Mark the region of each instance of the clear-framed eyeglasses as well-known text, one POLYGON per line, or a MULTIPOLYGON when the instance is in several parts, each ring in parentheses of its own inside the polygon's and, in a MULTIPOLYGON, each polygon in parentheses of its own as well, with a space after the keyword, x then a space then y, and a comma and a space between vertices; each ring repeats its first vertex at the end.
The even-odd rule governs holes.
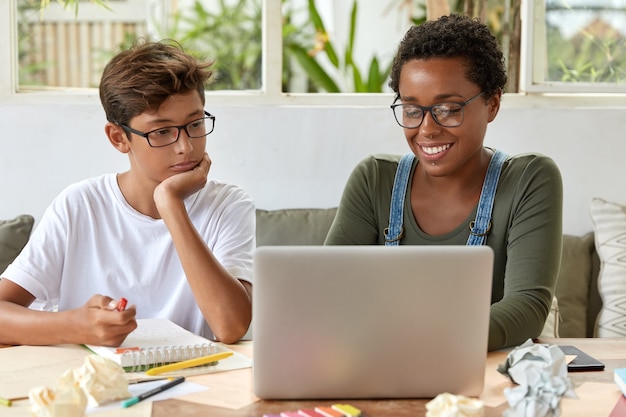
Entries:
POLYGON ((168 146, 178 141, 181 130, 185 130, 188 137, 192 139, 205 137, 214 131, 215 120, 215 116, 204 110, 205 117, 192 121, 186 125, 174 126, 166 126, 147 132, 142 132, 132 128, 124 124, 118 124, 123 128, 129 132, 144 137, 147 141, 150 147, 156 148, 168 146))
POLYGON ((390 107, 398 124, 402 127, 411 129, 420 127, 424 119, 426 113, 429 112, 436 123, 444 127, 455 127, 459 126, 463 123, 464 115, 464 107, 477 98, 483 95, 483 91, 463 102, 448 102, 440 103, 430 106, 421 106, 413 104, 394 103, 400 98, 398 97, 390 107))

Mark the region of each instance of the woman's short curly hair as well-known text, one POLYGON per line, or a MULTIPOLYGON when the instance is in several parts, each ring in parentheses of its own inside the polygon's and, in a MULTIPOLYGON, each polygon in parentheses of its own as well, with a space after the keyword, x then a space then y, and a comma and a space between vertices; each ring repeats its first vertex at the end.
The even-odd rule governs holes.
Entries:
POLYGON ((507 81, 507 75, 504 57, 495 38, 490 32, 487 26, 481 23, 479 19, 461 15, 447 15, 433 21, 428 21, 420 25, 411 27, 407 32, 400 44, 392 66, 389 85, 394 92, 399 93, 399 79, 402 68, 406 62, 417 59, 444 58, 463 58, 467 61, 468 67, 466 74, 468 80, 478 85, 484 93, 486 97, 490 97, 499 90, 503 90, 507 81))

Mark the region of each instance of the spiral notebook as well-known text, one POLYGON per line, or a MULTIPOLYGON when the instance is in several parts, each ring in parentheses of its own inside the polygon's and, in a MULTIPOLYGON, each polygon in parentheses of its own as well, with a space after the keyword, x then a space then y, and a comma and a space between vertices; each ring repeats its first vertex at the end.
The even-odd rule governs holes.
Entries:
MULTIPOLYGON (((168 319, 158 318, 156 319, 138 319, 136 329, 128 335, 123 344, 118 347, 109 347, 89 345, 84 345, 91 351, 101 356, 111 359, 123 367, 127 372, 141 372, 156 366, 192 359, 220 352, 230 352, 232 351, 219 342, 214 342, 193 333, 181 327, 168 319)), ((251 366, 251 360, 243 355, 233 351, 233 356, 220 361, 216 364, 202 367, 202 372, 215 372, 225 370, 238 369, 251 366)), ((193 370, 185 370, 185 374, 193 373, 193 370)))

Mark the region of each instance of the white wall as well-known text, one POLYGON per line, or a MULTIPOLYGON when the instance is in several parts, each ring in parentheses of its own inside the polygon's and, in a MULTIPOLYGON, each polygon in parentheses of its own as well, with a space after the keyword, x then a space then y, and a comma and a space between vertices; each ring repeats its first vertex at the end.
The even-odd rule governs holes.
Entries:
MULTIPOLYGON (((353 166, 367 154, 380 152, 403 153, 408 150, 401 129, 395 124, 388 106, 358 107, 221 106, 208 97, 206 108, 217 116, 215 132, 209 137, 207 148, 213 160, 210 176, 241 185, 247 189, 260 208, 272 209, 286 207, 328 207, 337 205, 345 181, 353 166)), ((22 104, 0 103, 0 150, 0 190, 3 197, 0 207, 0 219, 7 219, 28 212, 39 219, 52 199, 64 186, 84 178, 127 168, 126 156, 118 153, 108 142, 103 132, 104 114, 96 100, 74 104, 22 104)), ((588 211, 589 201, 596 196, 626 204, 626 168, 623 162, 626 154, 626 108, 555 108, 515 105, 516 97, 505 97, 500 115, 489 127, 486 144, 511 153, 538 151, 553 157, 561 169, 564 180, 564 229, 566 233, 581 234, 592 229, 588 211)))

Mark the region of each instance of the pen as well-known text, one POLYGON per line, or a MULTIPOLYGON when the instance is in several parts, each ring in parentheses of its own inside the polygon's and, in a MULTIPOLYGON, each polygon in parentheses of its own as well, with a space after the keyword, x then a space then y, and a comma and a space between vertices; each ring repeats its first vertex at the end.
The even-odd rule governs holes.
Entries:
POLYGON ((170 378, 162 377, 164 378, 151 378, 135 380, 129 380, 128 383, 129 385, 138 384, 149 382, 165 380, 170 378))
POLYGON ((221 360, 233 355, 233 352, 222 352, 214 354, 197 358, 169 364, 152 368, 146 371, 144 374, 154 376, 166 372, 174 371, 193 367, 197 366, 204 365, 221 360))
POLYGON ((185 377, 179 377, 174 379, 167 383, 161 385, 151 390, 145 392, 139 395, 126 400, 122 402, 122 407, 127 408, 137 403, 157 394, 165 391, 185 381, 185 377))

